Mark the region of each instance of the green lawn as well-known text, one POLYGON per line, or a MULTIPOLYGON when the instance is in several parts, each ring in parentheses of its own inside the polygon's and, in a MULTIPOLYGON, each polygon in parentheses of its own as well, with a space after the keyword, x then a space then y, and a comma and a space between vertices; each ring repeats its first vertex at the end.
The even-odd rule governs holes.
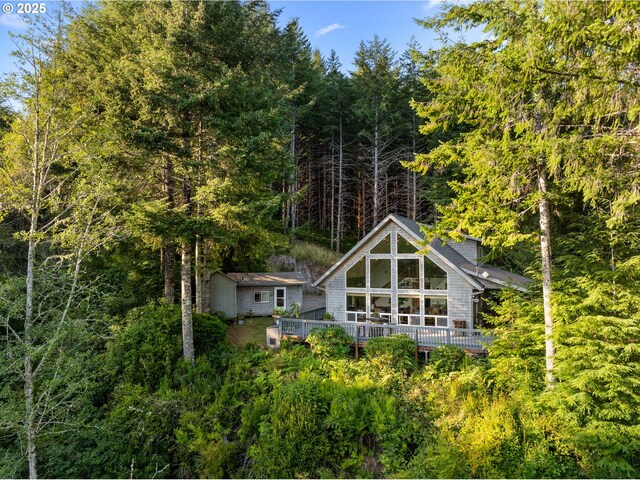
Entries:
POLYGON ((238 347, 242 347, 250 343, 253 343, 259 346, 266 346, 266 328, 272 325, 274 320, 272 317, 258 317, 254 318, 247 318, 244 325, 228 325, 227 337, 230 343, 238 347))

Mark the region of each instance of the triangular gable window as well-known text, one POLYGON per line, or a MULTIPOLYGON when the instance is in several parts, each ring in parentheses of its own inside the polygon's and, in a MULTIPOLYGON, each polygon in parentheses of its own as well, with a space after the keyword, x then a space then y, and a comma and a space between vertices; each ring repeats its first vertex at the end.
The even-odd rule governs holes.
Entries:
POLYGON ((366 288, 366 262, 364 257, 363 257, 355 263, 351 268, 347 270, 346 275, 346 286, 349 288, 366 288))
POLYGON ((424 260, 424 288, 432 290, 447 290, 447 275, 445 271, 428 258, 425 255, 424 260))
POLYGON ((370 253, 373 254, 391 254, 391 247, 390 234, 388 234, 379 242, 375 246, 371 248, 370 253))
POLYGON ((397 239, 397 252, 400 254, 411 254, 415 253, 419 250, 408 241, 402 235, 398 234, 397 239))

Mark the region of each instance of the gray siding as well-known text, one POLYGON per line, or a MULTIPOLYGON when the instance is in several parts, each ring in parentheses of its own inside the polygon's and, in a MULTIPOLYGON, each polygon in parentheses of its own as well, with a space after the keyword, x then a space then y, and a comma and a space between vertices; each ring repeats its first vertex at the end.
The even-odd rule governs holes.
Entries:
POLYGON ((211 290, 211 312, 222 311, 229 317, 237 317, 236 306, 236 283, 224 275, 218 273, 214 273, 211 278, 210 286, 211 290))
POLYGON ((476 262, 479 255, 479 246, 477 241, 469 239, 466 239, 462 242, 455 242, 451 241, 446 244, 449 246, 461 255, 466 259, 473 263, 476 262))
MULTIPOLYGON (((423 290, 423 255, 404 254, 398 255, 396 249, 396 242, 392 242, 391 275, 391 289, 375 289, 369 288, 349 289, 349 293, 368 294, 367 305, 371 294, 391 294, 392 300, 391 309, 395 324, 398 312, 397 295, 404 295, 419 294, 423 297, 427 295, 438 297, 447 296, 449 326, 453 326, 452 320, 464 320, 468 328, 473 328, 473 288, 467 280, 432 251, 426 256, 447 273, 448 281, 448 287, 447 291, 439 290, 423 290), (403 291, 397 289, 397 258, 413 258, 420 258, 420 266, 421 286, 420 290, 403 291)), ((379 255, 370 255, 369 250, 390 232, 397 232, 400 228, 394 223, 390 223, 363 245, 335 271, 325 280, 326 298, 326 311, 333 314, 338 321, 346 321, 346 271, 365 255, 367 259, 374 258, 385 258, 379 255)), ((477 253, 476 241, 468 240, 468 244, 462 246, 468 256, 476 259, 472 253, 471 248, 477 253)), ((412 241, 409 235, 404 234, 405 239, 412 241)), ((369 276, 367 271, 367 286, 369 287, 369 276)))
POLYGON ((285 286, 270 286, 266 287, 258 286, 238 286, 236 290, 237 294, 236 307, 238 314, 243 315, 249 315, 268 316, 272 315, 275 307, 275 288, 286 287, 286 308, 288 309, 294 301, 302 305, 302 301, 303 285, 287 285, 285 286), (265 303, 255 303, 255 292, 259 291, 269 291, 269 301, 265 303))

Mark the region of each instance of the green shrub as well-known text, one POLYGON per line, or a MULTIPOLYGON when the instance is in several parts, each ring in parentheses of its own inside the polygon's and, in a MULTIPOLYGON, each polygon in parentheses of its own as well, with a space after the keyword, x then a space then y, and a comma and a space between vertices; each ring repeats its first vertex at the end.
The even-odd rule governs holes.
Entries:
MULTIPOLYGON (((182 331, 180 306, 154 302, 141 307, 130 310, 125 317, 125 326, 108 345, 106 359, 106 368, 114 383, 124 382, 145 386, 152 390, 158 387, 163 378, 170 378, 182 356, 182 331)), ((226 338, 226 326, 217 316, 210 314, 194 314, 193 322, 194 336, 194 344, 196 355, 208 355, 217 350, 226 338)))
POLYGON ((440 374, 447 374, 456 371, 460 371, 467 365, 468 357, 465 352, 456 346, 452 345, 444 345, 436 348, 429 356, 429 364, 434 370, 440 374))
POLYGON ((345 330, 340 327, 331 327, 322 329, 315 328, 311 331, 306 340, 309 344, 314 355, 319 357, 330 358, 346 358, 349 354, 351 345, 354 341, 345 330))
POLYGON ((367 357, 377 364, 405 371, 412 370, 416 367, 415 355, 416 345, 412 339, 404 335, 395 335, 390 337, 381 337, 368 340, 365 351, 367 357))
POLYGON ((321 379, 312 377, 304 380, 297 380, 290 384, 284 384, 274 389, 269 399, 270 404, 261 424, 257 441, 249 449, 250 456, 253 460, 253 474, 258 478, 314 478, 318 469, 330 467, 331 442, 325 432, 323 423, 328 411, 329 397, 327 389, 321 379))

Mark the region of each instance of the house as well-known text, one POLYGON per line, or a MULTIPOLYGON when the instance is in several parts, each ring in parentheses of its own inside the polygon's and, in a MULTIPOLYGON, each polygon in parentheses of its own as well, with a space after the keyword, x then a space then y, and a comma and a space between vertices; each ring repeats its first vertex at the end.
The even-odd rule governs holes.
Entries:
POLYGON ((217 272, 212 274, 210 283, 211 293, 211 311, 223 311, 228 317, 247 316, 270 316, 276 307, 289 309, 294 302, 302 305, 303 287, 307 282, 302 274, 298 272, 259 273, 226 273, 217 272))
POLYGON ((417 254, 424 237, 418 222, 393 214, 388 216, 316 281, 315 285, 326 290, 326 311, 334 316, 337 321, 348 323, 362 323, 379 319, 391 325, 474 329, 485 300, 496 289, 507 287, 525 290, 529 279, 479 262, 478 258, 482 256, 481 240, 467 235, 462 242, 445 242, 437 238, 430 242, 427 255, 417 254))

